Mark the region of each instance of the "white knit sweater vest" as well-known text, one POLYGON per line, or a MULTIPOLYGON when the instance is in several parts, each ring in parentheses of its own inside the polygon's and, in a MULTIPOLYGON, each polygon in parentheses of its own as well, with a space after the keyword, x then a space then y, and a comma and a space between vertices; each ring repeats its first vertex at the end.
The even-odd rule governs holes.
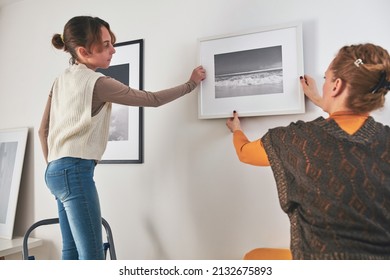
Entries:
POLYGON ((106 103, 97 115, 91 117, 92 99, 94 87, 97 79, 103 75, 88 68, 82 64, 70 66, 56 81, 53 86, 52 95, 48 141, 48 146, 49 150, 48 157, 48 162, 64 157, 72 157, 96 160, 100 160, 104 152, 108 140, 109 126, 111 111, 111 103, 106 103))

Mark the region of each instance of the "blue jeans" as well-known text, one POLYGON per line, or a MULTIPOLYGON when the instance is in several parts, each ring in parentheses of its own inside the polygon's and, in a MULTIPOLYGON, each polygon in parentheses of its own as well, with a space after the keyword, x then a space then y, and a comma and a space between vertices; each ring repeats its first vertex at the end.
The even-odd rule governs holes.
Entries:
POLYGON ((102 232, 102 223, 99 198, 93 177, 94 175, 95 161, 69 157, 65 157, 49 163, 45 174, 46 184, 57 200, 61 232, 63 244, 62 255, 62 259, 69 259, 73 260, 77 259, 88 260, 104 259, 102 232))

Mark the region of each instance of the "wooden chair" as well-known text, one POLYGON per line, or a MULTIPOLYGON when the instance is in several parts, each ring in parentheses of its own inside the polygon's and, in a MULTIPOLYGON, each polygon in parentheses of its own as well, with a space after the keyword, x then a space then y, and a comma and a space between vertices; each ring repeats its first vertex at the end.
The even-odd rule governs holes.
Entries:
POLYGON ((244 256, 244 260, 292 260, 292 257, 291 252, 289 249, 281 248, 257 248, 247 252, 244 256))

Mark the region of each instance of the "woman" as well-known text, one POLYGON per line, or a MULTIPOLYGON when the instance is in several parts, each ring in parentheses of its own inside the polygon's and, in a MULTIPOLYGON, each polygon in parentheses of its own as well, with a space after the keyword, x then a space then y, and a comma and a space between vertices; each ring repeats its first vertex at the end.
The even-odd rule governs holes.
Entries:
POLYGON ((55 34, 52 39, 52 43, 55 48, 62 50, 71 54, 70 65, 55 81, 52 87, 39 130, 39 134, 45 159, 48 163, 45 178, 48 187, 57 200, 61 231, 63 242, 63 259, 103 259, 102 225, 99 199, 93 178, 95 165, 101 158, 108 140, 109 123, 112 103, 116 103, 130 106, 150 106, 157 107, 172 101, 194 90, 205 77, 205 71, 201 66, 194 69, 188 82, 173 88, 160 91, 153 93, 134 89, 100 73, 96 72, 96 68, 108 68, 112 57, 115 52, 114 46, 115 38, 108 23, 97 17, 80 16, 70 19, 64 28, 63 35, 55 34))
POLYGON ((314 80, 310 76, 300 77, 301 84, 306 95, 317 105, 330 115, 327 119, 321 117, 309 122, 299 121, 288 126, 271 129, 260 139, 250 142, 241 130, 240 121, 235 111, 233 117, 227 120, 227 126, 233 133, 234 146, 240 160, 246 163, 261 166, 271 166, 276 181, 280 203, 283 210, 289 217, 291 225, 291 250, 294 259, 390 259, 390 128, 374 120, 369 114, 374 110, 384 106, 385 96, 389 89, 390 59, 388 52, 381 47, 371 44, 362 44, 342 47, 325 73, 322 98, 318 93, 314 80))

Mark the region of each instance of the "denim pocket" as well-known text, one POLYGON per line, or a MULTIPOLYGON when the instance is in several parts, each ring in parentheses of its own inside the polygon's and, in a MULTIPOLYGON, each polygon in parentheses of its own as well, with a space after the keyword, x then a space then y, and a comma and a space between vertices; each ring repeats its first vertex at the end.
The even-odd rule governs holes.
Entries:
POLYGON ((46 174, 46 183, 49 189, 54 196, 62 201, 66 199, 69 195, 70 193, 70 189, 68 183, 67 177, 68 170, 64 169, 66 170, 51 171, 47 171, 46 174))

